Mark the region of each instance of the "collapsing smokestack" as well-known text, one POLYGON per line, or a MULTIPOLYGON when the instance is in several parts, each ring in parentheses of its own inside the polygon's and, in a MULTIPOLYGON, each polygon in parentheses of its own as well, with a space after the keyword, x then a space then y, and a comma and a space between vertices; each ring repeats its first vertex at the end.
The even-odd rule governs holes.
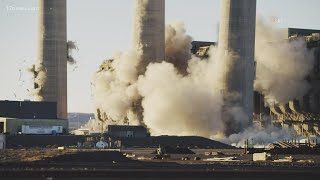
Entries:
POLYGON ((231 54, 233 55, 233 59, 230 63, 229 61, 230 67, 229 71, 225 75, 225 83, 223 91, 225 94, 225 107, 223 116, 225 121, 228 125, 227 133, 235 133, 239 132, 244 124, 247 125, 251 123, 253 110, 253 83, 255 75, 254 55, 255 47, 255 33, 256 11, 256 0, 222 0, 222 12, 219 37, 219 44, 218 44, 220 52, 224 55, 231 54), (229 105, 235 105, 241 108, 245 115, 241 120, 236 120, 226 112, 229 105), (241 126, 237 123, 241 122, 241 126))
POLYGON ((66 0, 39 0, 39 44, 38 61, 35 66, 35 69, 42 69, 45 77, 40 80, 38 76, 38 81, 35 81, 35 89, 37 89, 37 100, 42 101, 46 101, 57 102, 57 117, 60 119, 67 119, 67 44, 66 37, 67 39, 66 22, 66 0))
POLYGON ((142 54, 142 60, 140 64, 138 69, 140 73, 144 73, 146 66, 151 62, 162 62, 165 58, 165 0, 135 0, 134 4, 135 8, 134 23, 134 48, 141 50, 142 54))

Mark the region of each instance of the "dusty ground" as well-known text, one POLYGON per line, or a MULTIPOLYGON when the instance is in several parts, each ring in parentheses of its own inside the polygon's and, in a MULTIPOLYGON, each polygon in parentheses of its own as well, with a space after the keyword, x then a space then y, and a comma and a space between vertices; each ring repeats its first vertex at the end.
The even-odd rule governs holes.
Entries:
MULTIPOLYGON (((64 150, 52 149, 38 149, 12 149, 8 150, 0 151, 0 163, 21 162, 38 162, 42 161, 51 162, 86 162, 105 162, 133 160, 137 160, 145 162, 174 162, 182 164, 197 164, 212 163, 210 162, 204 162, 203 159, 215 157, 228 157, 232 156, 237 158, 240 161, 231 162, 231 164, 237 164, 241 163, 250 164, 250 163, 257 164, 252 161, 252 154, 244 155, 241 149, 236 150, 212 149, 192 149, 196 154, 172 154, 170 159, 162 160, 155 160, 152 158, 156 155, 151 153, 156 150, 155 148, 133 149, 125 149, 121 150, 121 153, 115 153, 113 152, 105 153, 105 150, 88 149, 68 149, 64 150), (206 152, 218 152, 218 151, 223 153, 223 155, 216 156, 210 155, 205 155, 206 152), (123 154, 135 155, 134 157, 124 158, 123 154), (188 157, 191 160, 180 160, 184 157, 188 157), (202 160, 193 160, 198 157, 202 160)), ((310 162, 305 162, 305 164, 316 165, 320 165, 320 155, 291 155, 295 160, 310 160, 310 162)), ((279 158, 283 158, 290 155, 276 155, 273 157, 279 158)), ((302 163, 293 163, 296 164, 304 164, 302 163)), ((268 164, 267 162, 262 164, 268 164)))
MULTIPOLYGON (((304 178, 308 176, 312 177, 320 175, 320 155, 292 155, 297 159, 312 159, 314 163, 299 163, 295 162, 291 163, 252 162, 252 155, 242 155, 242 150, 203 150, 199 149, 193 150, 197 154, 186 154, 172 155, 171 159, 161 160, 151 159, 155 155, 150 153, 156 149, 152 148, 150 149, 125 149, 120 152, 100 150, 75 150, 69 149, 65 150, 49 149, 20 149, 0 151, 0 177, 10 178, 13 177, 28 177, 33 178, 37 177, 54 178, 60 177, 87 178, 116 177, 122 179, 132 179, 132 177, 143 179, 154 179, 155 177, 159 179, 168 179, 168 177, 175 179, 179 178, 188 179, 204 179, 202 178, 212 179, 212 177, 235 179, 282 179, 291 177, 294 178, 300 177, 304 178), (225 153, 219 157, 232 156, 237 156, 240 161, 232 162, 207 162, 200 160, 193 160, 196 156, 202 159, 209 158, 215 156, 206 156, 204 152, 219 151, 225 153), (127 159, 123 153, 135 156, 127 159), (181 157, 190 157, 187 161, 181 160, 181 157), (140 157, 146 157, 142 161, 140 157)), ((279 158, 286 156, 282 155, 279 158)))
POLYGON ((310 155, 302 154, 289 154, 273 155, 273 158, 276 159, 284 158, 290 156, 294 158, 294 162, 273 162, 269 161, 265 162, 252 162, 252 154, 243 154, 243 150, 239 149, 193 149, 191 150, 197 154, 179 154, 171 155, 171 159, 160 160, 156 160, 152 158, 156 155, 150 153, 154 150, 152 149, 127 149, 122 151, 130 155, 134 154, 136 156, 131 159, 147 162, 166 162, 183 164, 187 165, 190 164, 207 165, 209 164, 217 166, 221 165, 224 166, 244 166, 248 167, 252 166, 258 166, 263 168, 266 167, 320 167, 320 154, 314 155, 315 154, 310 155), (212 158, 215 157, 236 157, 237 159, 236 161, 228 162, 217 162, 203 161, 203 159, 212 158), (204 155, 209 152, 222 152, 224 155, 204 155), (182 160, 183 157, 187 157, 191 160, 182 160), (195 160, 195 157, 198 157, 202 160, 195 160), (304 162, 297 162, 301 160, 304 162))
POLYGON ((75 153, 75 151, 71 150, 67 150, 49 149, 14 149, 10 150, 6 150, 0 151, 0 162, 4 163, 5 162, 29 162, 38 161, 43 159, 57 156, 65 154, 75 153))
POLYGON ((44 162, 66 162, 70 163, 77 162, 109 162, 118 161, 116 162, 132 161, 132 160, 123 156, 121 152, 115 151, 110 151, 94 149, 67 149, 63 150, 53 149, 46 149, 40 148, 42 149, 12 149, 0 151, 0 163, 26 163, 35 162, 39 163, 44 162))

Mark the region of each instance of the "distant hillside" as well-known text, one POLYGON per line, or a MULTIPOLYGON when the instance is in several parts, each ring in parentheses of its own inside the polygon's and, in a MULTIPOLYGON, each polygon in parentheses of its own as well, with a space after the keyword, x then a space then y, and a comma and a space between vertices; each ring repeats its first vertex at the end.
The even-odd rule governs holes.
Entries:
POLYGON ((69 130, 73 130, 78 128, 79 127, 80 127, 88 122, 90 118, 94 119, 94 114, 92 113, 77 113, 73 112, 75 113, 68 113, 69 129, 69 130))

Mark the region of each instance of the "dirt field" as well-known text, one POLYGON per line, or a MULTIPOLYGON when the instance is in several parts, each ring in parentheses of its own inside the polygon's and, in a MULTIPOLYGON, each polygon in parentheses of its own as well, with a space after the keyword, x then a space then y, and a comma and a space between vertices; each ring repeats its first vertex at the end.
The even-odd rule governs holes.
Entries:
MULTIPOLYGON (((209 179, 213 177, 235 179, 268 179, 272 177, 272 179, 295 178, 300 177, 302 178, 316 176, 320 176, 320 155, 292 155, 298 160, 312 160, 312 163, 308 162, 303 163, 293 162, 285 163, 263 162, 252 162, 252 155, 243 155, 241 150, 191 149, 197 154, 172 154, 170 159, 158 160, 152 158, 156 155, 152 154, 155 148, 147 149, 125 149, 120 152, 115 151, 97 150, 84 150, 68 149, 64 150, 50 149, 21 149, 0 151, 0 179, 12 177, 28 177, 33 179, 41 177, 50 178, 86 178, 93 178, 114 177, 122 179, 130 179, 133 177, 141 179, 168 179, 168 177, 175 179, 179 178, 188 179, 209 179), (229 157, 236 156, 238 160, 233 162, 211 162, 203 161, 203 159, 213 157, 229 157), (206 153, 219 151, 224 154, 217 156, 205 155, 206 153), (190 160, 181 160, 182 157, 188 157, 190 160), (194 160, 194 157, 199 157, 201 160, 194 160)), ((279 158, 286 156, 282 154, 279 158)))
POLYGON ((121 152, 116 151, 112 151, 83 149, 82 150, 76 149, 68 149, 64 150, 52 149, 12 149, 8 150, 0 151, 0 163, 4 163, 35 162, 105 162, 122 161, 120 162, 128 161, 132 161, 132 160, 124 157, 121 152))
POLYGON ((60 155, 73 153, 76 151, 67 150, 47 149, 16 149, 14 150, 6 150, 0 151, 0 161, 1 163, 10 162, 32 162, 41 160, 46 158, 58 156, 60 155))
MULTIPOLYGON (((157 149, 155 148, 133 148, 129 149, 122 149, 121 152, 105 150, 89 149, 67 149, 63 150, 53 149, 12 149, 0 151, 0 163, 8 163, 31 162, 100 162, 104 162, 106 163, 115 161, 118 162, 128 162, 133 160, 137 160, 145 162, 177 162, 183 164, 198 164, 211 163, 209 162, 204 162, 203 159, 215 157, 236 157, 238 161, 230 162, 232 164, 236 164, 243 163, 248 164, 252 163, 252 154, 243 154, 243 150, 239 149, 191 149, 196 154, 171 154, 170 159, 160 160, 155 160, 152 158, 156 155, 153 152, 157 149), (220 155, 205 155, 213 152, 218 152, 223 153, 220 155), (182 160, 180 159, 187 156, 190 160, 182 160), (196 156, 201 160, 194 160, 196 156), (128 159, 124 156, 128 154, 128 159)), ((309 160, 311 161, 304 164, 316 165, 320 165, 320 155, 289 155, 274 155, 274 157, 279 158, 283 158, 287 156, 292 156, 296 161, 303 160, 307 161, 309 160)), ((292 162, 291 164, 302 165, 303 163, 292 162)))

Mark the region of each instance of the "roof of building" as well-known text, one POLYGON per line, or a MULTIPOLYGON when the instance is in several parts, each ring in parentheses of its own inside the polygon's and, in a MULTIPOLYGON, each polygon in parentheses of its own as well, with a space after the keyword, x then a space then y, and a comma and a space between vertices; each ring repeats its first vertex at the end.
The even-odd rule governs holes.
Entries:
POLYGON ((147 130, 144 126, 140 126, 124 125, 108 125, 108 131, 124 131, 133 130, 137 131, 138 130, 143 131, 147 131, 147 130))
POLYGON ((55 102, 46 102, 26 101, 0 101, 0 117, 20 118, 25 119, 56 119, 57 117, 57 103, 55 102))
POLYGON ((320 33, 320 30, 313 29, 309 29, 293 28, 287 28, 288 30, 288 35, 290 36, 294 35, 303 36, 307 36, 312 34, 313 33, 320 33))
POLYGON ((196 53, 199 49, 201 47, 214 45, 217 43, 215 42, 199 41, 193 41, 191 42, 192 46, 191 52, 194 54, 196 54, 196 53))

